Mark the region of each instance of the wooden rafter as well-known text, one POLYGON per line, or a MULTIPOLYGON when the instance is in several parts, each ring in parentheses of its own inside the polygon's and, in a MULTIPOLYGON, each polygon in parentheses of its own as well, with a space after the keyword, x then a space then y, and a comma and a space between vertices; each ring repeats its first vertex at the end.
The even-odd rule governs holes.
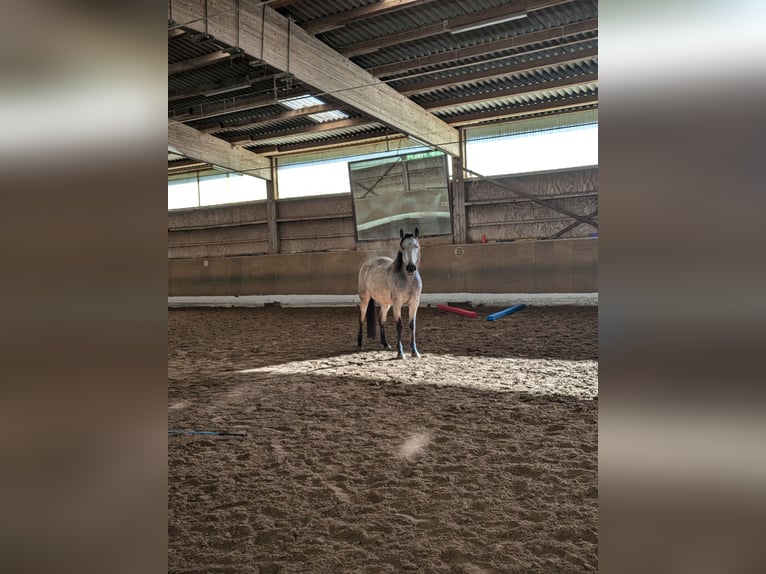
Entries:
POLYGON ((410 96, 416 94, 463 84, 470 82, 489 80, 494 78, 505 77, 510 75, 538 70, 552 66, 572 63, 591 59, 597 56, 598 50, 593 48, 529 61, 492 68, 490 72, 483 70, 461 74, 439 79, 419 82, 398 91, 404 95, 410 96))
MULTIPOLYGON (((169 120, 188 122, 213 118, 228 114, 235 113, 277 104, 279 99, 296 97, 308 95, 309 91, 303 87, 277 93, 268 93, 259 95, 239 97, 235 99, 226 99, 208 104, 195 106, 184 111, 176 110, 169 115, 169 120)), ((206 127, 214 126, 216 121, 211 121, 206 127)))
POLYGON ((271 132, 260 134, 256 136, 243 136, 230 141, 231 144, 237 146, 251 145, 260 140, 267 140, 275 138, 304 134, 317 133, 338 129, 375 123, 366 118, 347 118, 344 119, 319 123, 314 125, 271 132))
POLYGON ((276 80, 286 75, 282 73, 263 76, 259 76, 255 77, 248 75, 239 76, 234 78, 229 78, 224 81, 201 84, 189 89, 172 92, 168 93, 168 101, 176 101, 187 98, 200 96, 210 92, 236 86, 242 86, 246 83, 251 85, 276 80))
POLYGON ((547 41, 562 39, 575 34, 586 33, 598 30, 598 20, 594 18, 567 25, 519 35, 509 38, 451 51, 374 67, 367 70, 376 77, 386 77, 424 67, 444 64, 465 59, 472 58, 547 41))
POLYGON ((275 9, 288 6, 299 2, 302 0, 265 0, 265 4, 271 9, 275 9))
MULTIPOLYGON (((289 153, 294 153, 306 150, 314 151, 351 146, 359 142, 371 143, 377 141, 383 141, 387 138, 391 141, 399 141, 399 139, 389 139, 395 132, 387 128, 381 128, 372 134, 368 133, 357 134, 333 138, 325 139, 320 142, 305 142, 301 143, 259 146, 254 142, 253 146, 259 155, 267 156, 271 156, 289 153)), ((404 137, 402 139, 408 139, 404 137)))
POLYGON ((211 127, 200 130, 206 133, 224 133, 253 127, 267 123, 277 121, 293 119, 313 114, 337 110, 338 106, 335 104, 323 104, 292 110, 287 110, 283 112, 253 119, 230 122, 215 127, 211 127))
POLYGON ((345 46, 337 50, 345 56, 352 57, 373 52, 386 47, 446 33, 461 26, 483 23, 504 16, 517 13, 530 12, 556 5, 568 3, 575 0, 521 0, 511 3, 493 7, 485 10, 452 18, 445 21, 390 35, 345 46))
POLYGON ((310 21, 303 24, 302 28, 311 34, 317 34, 341 27, 353 22, 417 5, 422 5, 431 2, 435 0, 382 0, 374 4, 362 6, 339 13, 310 21))
POLYGON ((584 85, 597 81, 598 77, 596 73, 593 73, 584 75, 544 82, 539 82, 529 85, 518 86, 484 93, 475 94, 453 98, 441 98, 436 102, 427 104, 423 104, 423 107, 431 111, 443 110, 458 106, 480 102, 485 102, 514 96, 518 96, 526 94, 531 94, 550 89, 570 88, 584 85))
POLYGON ((536 103, 510 107, 501 109, 493 109, 456 115, 443 118, 449 125, 458 126, 483 121, 498 120, 527 115, 532 113, 556 111, 598 104, 598 94, 584 94, 564 99, 550 100, 536 103))
POLYGON ((218 51, 213 53, 186 60, 168 65, 168 75, 173 75, 185 72, 203 67, 213 65, 228 60, 232 57, 228 52, 222 51, 218 51))

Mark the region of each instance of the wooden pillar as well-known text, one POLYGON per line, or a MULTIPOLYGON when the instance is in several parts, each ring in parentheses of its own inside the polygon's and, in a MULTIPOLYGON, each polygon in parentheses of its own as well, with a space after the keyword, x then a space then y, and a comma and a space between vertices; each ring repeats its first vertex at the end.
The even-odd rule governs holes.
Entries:
POLYGON ((465 206, 465 188, 463 176, 464 172, 463 169, 464 157, 463 130, 460 128, 460 148, 461 152, 460 156, 452 156, 452 179, 450 187, 452 210, 452 220, 453 242, 456 244, 465 244, 467 241, 467 232, 465 206))
POLYGON ((277 158, 271 158, 271 180, 267 182, 267 219, 268 241, 268 252, 271 254, 279 253, 279 240, 277 216, 277 206, 276 202, 278 195, 277 162, 277 158))

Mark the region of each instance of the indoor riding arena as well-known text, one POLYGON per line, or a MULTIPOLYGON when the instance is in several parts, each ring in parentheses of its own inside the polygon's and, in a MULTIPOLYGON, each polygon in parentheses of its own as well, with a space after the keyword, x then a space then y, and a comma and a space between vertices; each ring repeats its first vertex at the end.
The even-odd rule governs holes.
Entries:
POLYGON ((598 309, 597 2, 593 1, 293 1, 169 0, 168 11, 168 566, 171 573, 467 573, 469 574, 598 572, 598 309), (371 261, 377 266, 375 273, 359 273, 371 261))

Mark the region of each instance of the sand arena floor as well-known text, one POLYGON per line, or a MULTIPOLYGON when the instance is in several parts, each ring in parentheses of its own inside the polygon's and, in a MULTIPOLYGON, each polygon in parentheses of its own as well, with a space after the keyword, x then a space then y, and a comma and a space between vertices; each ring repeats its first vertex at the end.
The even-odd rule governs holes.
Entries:
MULTIPOLYGON (((597 492, 597 307, 529 307, 496 322, 486 322, 485 315, 499 308, 479 308, 475 320, 426 307, 418 312, 418 346, 423 358, 398 361, 375 340, 356 350, 357 308, 257 308, 169 309, 168 324, 168 429, 240 432, 245 436, 168 435, 169 572, 179 573, 522 573, 597 572, 598 517, 597 492)), ((389 315, 388 339, 395 342, 396 330, 389 315)), ((405 351, 409 343, 409 330, 404 326, 405 351)))

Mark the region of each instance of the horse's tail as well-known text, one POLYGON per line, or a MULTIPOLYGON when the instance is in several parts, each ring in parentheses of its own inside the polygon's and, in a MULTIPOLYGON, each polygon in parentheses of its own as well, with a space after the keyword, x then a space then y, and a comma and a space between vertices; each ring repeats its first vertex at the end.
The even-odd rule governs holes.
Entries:
POLYGON ((371 297, 368 303, 366 314, 367 328, 367 334, 368 338, 373 339, 375 338, 375 302, 371 297))

